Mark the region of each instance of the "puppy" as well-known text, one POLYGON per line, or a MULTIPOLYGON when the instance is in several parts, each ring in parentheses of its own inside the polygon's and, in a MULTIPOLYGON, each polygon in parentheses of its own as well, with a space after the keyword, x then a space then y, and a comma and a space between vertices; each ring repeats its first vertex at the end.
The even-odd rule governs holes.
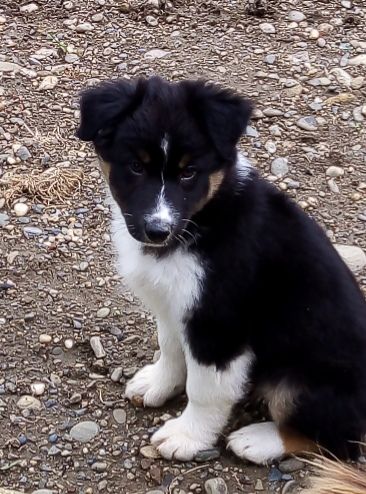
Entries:
POLYGON ((341 458, 356 458, 359 452, 358 443, 366 429, 366 302, 353 277, 319 226, 284 194, 262 179, 236 148, 250 118, 251 103, 232 92, 201 81, 168 82, 155 77, 145 80, 106 82, 84 92, 81 98, 81 120, 77 135, 81 140, 93 142, 113 198, 113 225, 121 275, 156 317, 161 355, 158 361, 141 369, 126 386, 126 398, 140 397, 146 407, 158 407, 185 389, 189 403, 179 418, 171 419, 153 435, 151 440, 164 458, 190 461, 199 451, 213 447, 227 424, 234 406, 251 393, 267 402, 272 421, 256 423, 232 432, 228 438, 228 447, 241 458, 261 464, 294 452, 315 450, 319 445, 341 458))

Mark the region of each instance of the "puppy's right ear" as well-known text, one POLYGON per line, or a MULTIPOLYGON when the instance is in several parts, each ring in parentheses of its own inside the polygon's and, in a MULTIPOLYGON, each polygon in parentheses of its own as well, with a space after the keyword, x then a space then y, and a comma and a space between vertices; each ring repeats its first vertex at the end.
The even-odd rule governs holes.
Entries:
POLYGON ((130 81, 124 80, 103 82, 98 86, 86 90, 81 94, 80 105, 80 124, 76 134, 78 138, 84 141, 94 141, 99 133, 101 134, 125 116, 132 113, 137 106, 141 103, 143 97, 145 86, 145 80, 141 79, 137 81, 130 81))

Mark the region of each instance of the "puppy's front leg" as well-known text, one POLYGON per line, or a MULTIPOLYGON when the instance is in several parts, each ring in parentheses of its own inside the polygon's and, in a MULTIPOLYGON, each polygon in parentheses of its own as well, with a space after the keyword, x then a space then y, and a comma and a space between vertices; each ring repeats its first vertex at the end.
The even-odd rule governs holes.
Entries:
POLYGON ((130 400, 137 396, 143 399, 144 406, 154 407, 158 407, 162 405, 170 398, 182 392, 185 388, 186 376, 186 367, 185 360, 180 338, 180 329, 167 321, 160 320, 158 323, 158 339, 161 353, 159 359, 156 363, 147 365, 137 372, 135 376, 127 383, 125 395, 130 400))
POLYGON ((252 355, 247 353, 235 359, 223 370, 218 370, 215 365, 205 366, 198 363, 192 356, 188 350, 186 354, 187 372, 187 385, 188 405, 180 417, 170 420, 152 436, 151 442, 156 446, 162 456, 168 459, 173 458, 184 461, 192 460, 199 451, 213 447, 229 418, 233 405, 242 398, 246 388, 248 372, 252 359, 252 355))

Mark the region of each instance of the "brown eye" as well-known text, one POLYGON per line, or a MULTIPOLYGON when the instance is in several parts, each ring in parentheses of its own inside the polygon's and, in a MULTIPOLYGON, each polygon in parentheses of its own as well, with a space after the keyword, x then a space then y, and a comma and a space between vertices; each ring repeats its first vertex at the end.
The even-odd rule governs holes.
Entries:
POLYGON ((141 175, 143 173, 144 169, 142 165, 138 162, 133 162, 130 164, 130 168, 133 173, 137 175, 141 175))
POLYGON ((192 167, 187 167, 181 172, 180 176, 181 180, 186 181, 193 179, 196 175, 196 170, 192 167))

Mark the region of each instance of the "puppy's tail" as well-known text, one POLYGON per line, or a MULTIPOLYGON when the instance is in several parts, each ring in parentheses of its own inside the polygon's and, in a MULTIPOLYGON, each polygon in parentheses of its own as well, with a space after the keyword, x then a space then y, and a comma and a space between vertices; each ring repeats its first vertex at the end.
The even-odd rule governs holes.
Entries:
POLYGON ((307 460, 308 464, 314 467, 315 472, 310 481, 310 487, 301 492, 304 494, 366 494, 366 471, 359 468, 334 459, 329 459, 319 456, 311 460, 307 460))

